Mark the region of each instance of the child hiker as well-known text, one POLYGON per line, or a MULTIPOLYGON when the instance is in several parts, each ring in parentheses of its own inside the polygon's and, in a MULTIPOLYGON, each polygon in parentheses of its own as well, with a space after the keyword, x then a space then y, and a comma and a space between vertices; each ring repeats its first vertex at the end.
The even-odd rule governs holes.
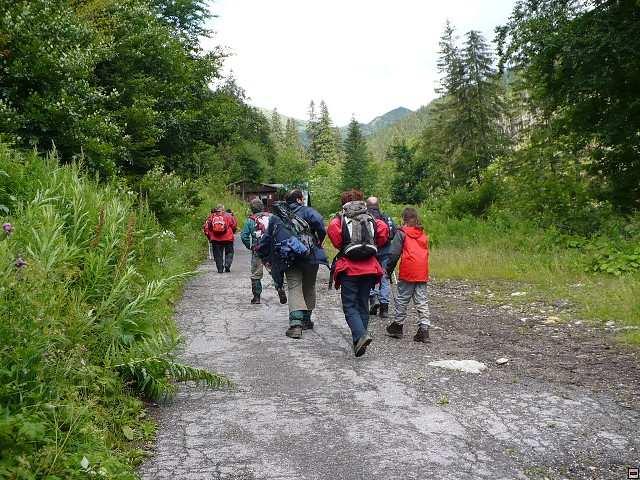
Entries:
POLYGON ((397 296, 395 302, 395 320, 387 326, 386 330, 389 335, 395 338, 401 338, 408 305, 412 298, 418 314, 418 330, 412 340, 426 344, 429 340, 430 314, 427 295, 427 283, 429 279, 429 254, 428 237, 420 224, 418 214, 415 208, 407 207, 402 212, 403 225, 398 231, 392 242, 388 267, 388 273, 390 277, 398 261, 400 261, 397 290, 397 296))

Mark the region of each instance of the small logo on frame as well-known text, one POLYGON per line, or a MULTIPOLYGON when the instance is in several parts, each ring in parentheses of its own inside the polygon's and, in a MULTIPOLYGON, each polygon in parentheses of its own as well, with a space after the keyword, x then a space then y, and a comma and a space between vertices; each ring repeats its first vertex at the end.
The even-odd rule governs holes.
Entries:
POLYGON ((640 469, 638 468, 633 468, 629 467, 628 470, 628 474, 627 478, 630 479, 640 479, 640 469))

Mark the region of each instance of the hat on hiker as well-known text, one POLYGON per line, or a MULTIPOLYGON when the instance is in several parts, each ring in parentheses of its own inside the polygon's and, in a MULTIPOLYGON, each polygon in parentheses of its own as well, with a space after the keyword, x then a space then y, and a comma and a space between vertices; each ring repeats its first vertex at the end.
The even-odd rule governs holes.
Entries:
POLYGON ((223 204, 219 204, 215 207, 214 212, 223 212, 224 210, 224 206, 223 204))
POLYGON ((252 211, 252 213, 258 213, 264 210, 264 205, 262 201, 258 198, 253 198, 250 203, 250 207, 252 211))

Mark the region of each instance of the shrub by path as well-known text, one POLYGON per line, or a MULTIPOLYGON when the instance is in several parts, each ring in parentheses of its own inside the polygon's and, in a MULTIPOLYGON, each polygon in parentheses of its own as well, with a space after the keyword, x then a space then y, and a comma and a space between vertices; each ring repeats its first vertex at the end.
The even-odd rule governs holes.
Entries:
POLYGON ((201 265, 201 274, 189 283, 177 311, 177 320, 187 340, 182 360, 228 374, 238 384, 235 392, 207 391, 184 386, 172 402, 155 410, 160 423, 157 446, 141 470, 144 479, 293 479, 497 479, 626 478, 626 466, 640 463, 639 420, 637 352, 627 352, 604 331, 570 324, 523 324, 520 316, 506 310, 480 306, 468 300, 468 287, 458 284, 435 284, 432 289, 433 343, 426 346, 413 343, 409 334, 399 341, 383 336, 383 324, 374 317, 370 326, 375 339, 365 356, 356 360, 351 353, 350 340, 336 292, 327 292, 327 276, 324 271, 318 286, 319 305, 315 315, 316 329, 297 341, 285 337, 286 307, 279 304, 273 288, 266 289, 262 306, 249 305, 248 253, 238 245, 232 274, 218 274, 211 261, 201 265), (429 362, 446 359, 476 359, 489 367, 478 375, 428 367, 429 362), (495 365, 498 357, 509 357, 507 365, 495 365))

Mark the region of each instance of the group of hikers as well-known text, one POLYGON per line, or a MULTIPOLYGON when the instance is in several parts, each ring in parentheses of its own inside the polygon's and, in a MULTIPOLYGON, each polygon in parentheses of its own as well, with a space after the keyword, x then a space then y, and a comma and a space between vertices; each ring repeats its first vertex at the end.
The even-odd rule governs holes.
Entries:
MULTIPOLYGON (((368 332, 370 314, 388 318, 390 300, 392 295, 391 280, 398 265, 397 293, 394 299, 394 318, 386 327, 387 334, 395 338, 402 338, 409 303, 413 300, 418 316, 418 328, 412 340, 425 343, 429 341, 430 315, 427 298, 427 283, 429 279, 429 253, 428 236, 423 230, 416 208, 408 207, 402 211, 402 225, 398 227, 390 217, 381 212, 378 198, 370 197, 364 202, 364 194, 356 189, 341 193, 342 210, 331 219, 326 230, 322 216, 314 209, 304 204, 304 193, 295 188, 287 194, 285 201, 272 203, 271 212, 267 212, 261 199, 257 198, 250 201, 251 214, 245 223, 241 233, 242 243, 252 252, 250 270, 252 293, 251 304, 260 304, 264 267, 269 271, 281 303, 289 303, 289 325, 285 334, 292 339, 302 338, 303 331, 315 328, 312 316, 316 303, 316 282, 320 266, 329 264, 323 245, 326 236, 338 251, 330 266, 331 274, 330 284, 340 290, 344 315, 352 334, 353 350, 356 357, 364 355, 372 339, 368 332)), ((233 258, 233 241, 238 225, 236 217, 222 205, 217 205, 206 220, 202 230, 209 240, 210 252, 219 273, 230 272, 233 258)))

